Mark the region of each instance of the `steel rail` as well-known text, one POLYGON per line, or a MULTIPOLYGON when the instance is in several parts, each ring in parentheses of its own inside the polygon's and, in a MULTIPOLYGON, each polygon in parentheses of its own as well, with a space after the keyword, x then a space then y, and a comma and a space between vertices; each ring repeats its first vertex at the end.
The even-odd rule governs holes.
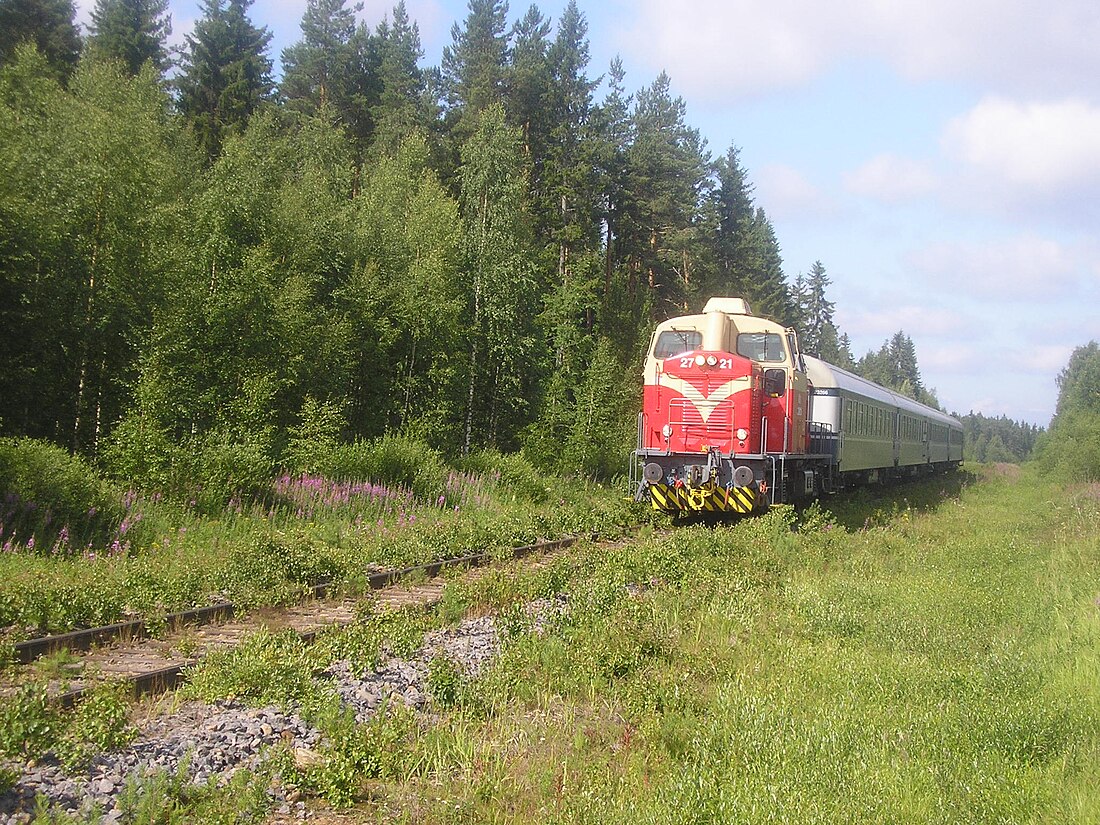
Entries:
MULTIPOLYGON (((74 650, 90 650, 93 646, 121 639, 136 639, 150 637, 149 623, 145 620, 134 620, 105 626, 28 640, 15 646, 21 662, 28 663, 40 656, 63 649, 74 650)), ((379 590, 396 585, 403 580, 416 577, 435 578, 446 569, 483 567, 501 557, 490 552, 482 552, 369 574, 366 581, 371 590, 379 590)), ((181 685, 188 669, 200 662, 201 656, 161 668, 123 676, 120 681, 128 683, 133 698, 169 691, 181 685)), ((171 614, 163 618, 172 629, 213 623, 236 615, 237 607, 231 601, 171 614)), ((544 541, 512 548, 509 558, 518 559, 535 554, 546 554, 572 546, 582 537, 571 536, 561 539, 544 541)), ((53 700, 63 707, 74 707, 92 687, 86 686, 59 693, 53 700)), ((322 582, 310 588, 311 597, 320 599, 339 589, 341 582, 322 582)), ((316 629, 298 632, 308 643, 317 635, 316 629)))

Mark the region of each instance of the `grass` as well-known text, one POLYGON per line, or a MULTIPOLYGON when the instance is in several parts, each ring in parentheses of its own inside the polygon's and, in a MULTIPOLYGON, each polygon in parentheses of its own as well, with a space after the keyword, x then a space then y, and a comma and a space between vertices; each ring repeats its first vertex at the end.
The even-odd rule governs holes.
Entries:
POLYGON ((130 531, 131 542, 123 550, 46 553, 20 546, 0 554, 0 628, 6 627, 9 639, 107 624, 133 615, 155 619, 166 613, 228 600, 246 608, 295 601, 309 586, 325 579, 341 583, 349 593, 361 589, 372 567, 400 567, 483 550, 500 551, 537 540, 592 530, 615 536, 640 516, 614 492, 577 483, 561 486, 552 502, 518 498, 497 479, 452 474, 445 479, 447 493, 429 501, 414 500, 409 492, 375 485, 326 482, 315 477, 277 480, 289 505, 281 508, 231 506, 216 518, 180 509, 162 501, 128 498, 128 508, 141 528, 130 531))
MULTIPOLYGON (((413 748, 412 769, 373 788, 355 812, 361 821, 472 822, 1058 822, 1100 822, 1100 626, 1097 607, 1100 507, 1094 490, 1062 491, 1027 474, 1020 479, 991 478, 952 492, 932 482, 887 499, 846 504, 865 526, 850 530, 819 509, 804 516, 801 532, 788 533, 782 512, 726 529, 691 528, 608 553, 596 547, 569 563, 570 612, 547 632, 515 632, 500 659, 413 748)), ((515 592, 530 594, 538 587, 517 581, 515 592)))
MULTIPOLYGON (((358 726, 317 683, 291 680, 281 669, 306 653, 275 638, 258 638, 253 651, 194 677, 196 695, 252 695, 264 702, 273 677, 292 692, 274 699, 303 702, 328 734, 324 765, 301 772, 278 753, 252 784, 283 781, 328 801, 313 804, 324 823, 327 804, 346 808, 339 822, 762 823, 1088 823, 1100 821, 1100 647, 1100 492, 1095 488, 1061 489, 1025 471, 1019 478, 994 474, 949 486, 941 479, 796 513, 786 508, 724 528, 691 527, 617 546, 583 544, 537 568, 515 566, 450 580, 433 624, 494 611, 506 635, 500 658, 472 681, 441 661, 433 667, 434 714, 418 717, 399 711, 358 726), (566 609, 533 616, 524 606, 549 597, 566 609)), ((414 640, 424 629, 414 622, 365 614, 357 631, 328 638, 310 657, 351 657, 367 668, 377 658, 383 636, 414 640), (406 631, 380 631, 393 620, 406 631)), ((213 803, 203 797, 170 803, 184 820, 213 803)), ((219 812, 230 820, 239 800, 217 794, 219 812)), ((255 817, 264 802, 253 794, 240 809, 255 817)))

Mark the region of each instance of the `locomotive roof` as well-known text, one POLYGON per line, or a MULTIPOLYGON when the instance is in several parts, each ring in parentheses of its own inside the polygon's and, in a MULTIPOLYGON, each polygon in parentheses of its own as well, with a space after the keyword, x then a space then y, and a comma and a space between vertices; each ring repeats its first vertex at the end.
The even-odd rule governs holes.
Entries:
POLYGON ((958 420, 932 407, 928 406, 815 357, 807 355, 805 357, 807 375, 815 388, 842 390, 893 406, 913 414, 922 416, 956 429, 962 426, 958 420))

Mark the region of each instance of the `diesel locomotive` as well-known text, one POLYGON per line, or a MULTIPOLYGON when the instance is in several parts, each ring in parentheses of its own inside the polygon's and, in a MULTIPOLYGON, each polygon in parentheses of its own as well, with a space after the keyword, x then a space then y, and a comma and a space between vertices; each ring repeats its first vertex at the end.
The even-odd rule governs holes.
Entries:
POLYGON ((852 487, 953 469, 962 461, 963 429, 958 419, 802 352, 796 331, 753 314, 743 298, 719 297, 709 299, 702 313, 668 319, 655 328, 645 362, 642 412, 638 416, 637 444, 631 463, 637 499, 673 515, 756 512, 772 504, 797 502, 852 487))

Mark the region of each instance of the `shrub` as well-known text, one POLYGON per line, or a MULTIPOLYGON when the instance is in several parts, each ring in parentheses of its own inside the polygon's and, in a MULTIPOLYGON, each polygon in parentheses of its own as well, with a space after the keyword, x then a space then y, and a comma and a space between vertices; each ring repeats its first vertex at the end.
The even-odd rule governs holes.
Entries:
POLYGON ((176 468, 177 492, 184 492, 188 483, 196 485, 193 500, 202 512, 217 513, 235 498, 247 501, 263 500, 269 495, 274 466, 266 436, 271 435, 265 431, 255 438, 247 441, 234 440, 226 433, 215 431, 206 435, 179 454, 192 456, 191 461, 181 460, 176 468))
POLYGON ((104 544, 118 528, 125 514, 121 497, 96 475, 93 469, 84 461, 51 444, 26 438, 0 439, 0 494, 4 498, 0 506, 0 538, 47 550, 52 546, 81 547, 90 542, 104 544))
POLYGON ((71 771, 84 766, 97 754, 103 751, 116 750, 128 744, 136 734, 136 729, 129 723, 123 683, 101 685, 93 690, 75 709, 67 729, 58 742, 57 749, 58 755, 66 769, 71 771))
POLYGON ((42 683, 28 683, 19 688, 17 692, 0 706, 0 750, 6 755, 19 758, 37 758, 53 747, 58 737, 58 718, 48 696, 46 685, 42 683))
POLYGON ((1036 448, 1037 461, 1044 475, 1055 477, 1065 482, 1090 482, 1100 480, 1100 413, 1084 412, 1072 412, 1059 417, 1050 431, 1043 436, 1036 448))
POLYGON ((357 441, 352 444, 333 447, 324 456, 319 457, 317 470, 331 479, 369 481, 385 484, 405 486, 412 489, 417 498, 423 501, 434 501, 443 491, 447 473, 447 467, 440 454, 422 442, 403 436, 388 435, 371 442, 357 441))
POLYGON ((320 402, 310 396, 306 396, 300 414, 300 424, 289 431, 285 457, 285 463, 289 469, 303 473, 314 473, 321 472, 327 458, 338 445, 338 441, 345 424, 345 418, 340 406, 335 401, 320 402))
POLYGON ((546 498, 548 487, 547 480, 523 454, 510 454, 506 455, 494 450, 482 450, 465 457, 458 462, 458 468, 466 472, 496 480, 502 488, 522 498, 535 502, 541 502, 546 498))
POLYGON ((256 538, 237 544, 230 549, 226 563, 224 585, 228 595, 238 604, 247 606, 288 600, 298 595, 303 587, 336 578, 342 573, 341 568, 323 546, 303 534, 277 535, 256 538))
POLYGON ((286 707, 293 701, 300 701, 315 691, 305 644, 293 630, 288 629, 277 633, 263 630, 248 637, 236 648, 211 651, 187 675, 187 682, 181 690, 182 696, 210 702, 220 699, 233 699, 255 707, 274 704, 286 707))

